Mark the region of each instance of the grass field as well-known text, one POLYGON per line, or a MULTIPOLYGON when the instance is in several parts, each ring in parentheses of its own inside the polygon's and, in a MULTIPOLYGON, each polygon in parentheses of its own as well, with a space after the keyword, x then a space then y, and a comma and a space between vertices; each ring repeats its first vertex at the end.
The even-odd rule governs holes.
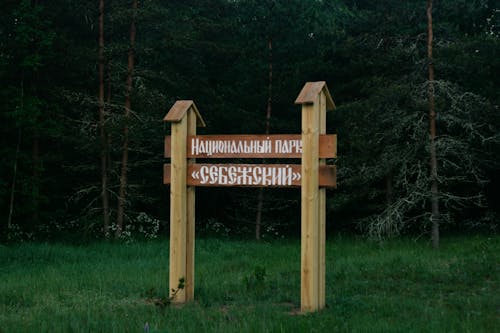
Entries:
POLYGON ((327 242, 327 309, 315 314, 299 315, 300 297, 300 240, 266 243, 211 239, 197 240, 195 301, 182 307, 166 305, 161 301, 167 295, 168 267, 168 242, 162 241, 129 244, 99 243, 81 246, 54 244, 26 244, 0 246, 0 332, 144 332, 144 324, 148 323, 150 332, 496 332, 500 331, 500 237, 470 237, 443 238, 440 251, 433 251, 428 243, 405 240, 389 241, 382 246, 360 239, 335 237, 327 242))

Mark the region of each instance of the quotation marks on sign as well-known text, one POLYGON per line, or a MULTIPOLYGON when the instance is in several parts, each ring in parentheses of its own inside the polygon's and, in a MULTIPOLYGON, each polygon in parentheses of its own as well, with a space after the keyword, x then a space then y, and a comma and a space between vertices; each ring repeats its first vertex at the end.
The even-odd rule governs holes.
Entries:
POLYGON ((283 166, 254 166, 248 165, 242 166, 220 165, 205 165, 191 172, 192 179, 199 181, 200 184, 221 185, 251 185, 274 186, 292 185, 293 182, 300 181, 301 177, 301 173, 293 170, 289 165, 283 166))

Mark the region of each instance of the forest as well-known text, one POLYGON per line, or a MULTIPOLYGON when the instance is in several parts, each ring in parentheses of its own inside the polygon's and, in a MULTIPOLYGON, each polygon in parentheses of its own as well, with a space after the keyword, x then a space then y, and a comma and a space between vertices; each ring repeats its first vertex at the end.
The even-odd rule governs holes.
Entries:
MULTIPOLYGON (((327 132, 338 135, 337 182, 337 189, 327 191, 327 229, 330 234, 360 234, 379 240, 402 235, 429 238, 437 230, 443 234, 496 233, 499 227, 500 167, 500 6, 496 0, 399 1, 337 0, 181 0, 102 0, 93 2, 65 0, 4 0, 0 14, 0 217, 0 242, 62 240, 76 241, 109 238, 154 238, 169 233, 169 188, 162 183, 164 137, 171 129, 162 119, 176 100, 194 100, 208 126, 199 129, 198 134, 300 134, 300 107, 293 103, 306 81, 326 81, 337 108, 327 115, 327 132)), ((296 189, 197 188, 197 234, 209 236, 266 239, 296 237, 300 232, 300 191, 296 189)))

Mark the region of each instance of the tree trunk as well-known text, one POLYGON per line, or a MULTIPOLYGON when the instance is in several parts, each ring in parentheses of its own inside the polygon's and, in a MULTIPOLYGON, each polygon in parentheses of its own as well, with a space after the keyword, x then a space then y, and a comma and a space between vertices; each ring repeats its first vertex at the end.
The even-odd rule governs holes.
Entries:
MULTIPOLYGON (((273 76, 272 57, 272 38, 270 34, 268 37, 268 98, 267 103, 266 122, 266 126, 265 131, 266 135, 270 133, 270 122, 272 111, 272 80, 273 76)), ((263 198, 264 188, 259 188, 256 219, 255 234, 256 240, 260 240, 261 238, 262 213, 263 207, 263 198)))
POLYGON ((392 203, 393 199, 393 174, 394 173, 390 172, 386 175, 386 204, 388 208, 392 203))
MULTIPOLYGON (((37 225, 39 222, 40 189, 40 159, 39 144, 40 138, 39 127, 39 120, 36 116, 34 128, 32 129, 33 133, 32 144, 32 176, 31 181, 32 221, 32 225, 37 225)), ((33 75, 31 83, 31 91, 36 91, 36 84, 39 80, 39 72, 37 69, 33 69, 33 75)), ((40 5, 40 0, 33 0, 31 6, 34 8, 40 5)), ((35 45, 31 46, 35 48, 35 45)))
POLYGON ((428 44, 427 48, 428 54, 428 66, 429 84, 428 88, 429 108, 430 143, 430 156, 431 178, 431 210, 432 232, 431 237, 433 248, 439 248, 439 212, 438 191, 437 168, 437 158, 435 138, 436 136, 436 116, 434 96, 434 75, 433 52, 433 36, 432 15, 433 1, 431 0, 427 0, 427 7, 428 29, 428 44))
POLYGON ((39 170, 40 166, 39 155, 39 135, 37 130, 35 128, 34 133, 32 147, 32 202, 33 208, 32 221, 33 225, 37 225, 39 221, 39 210, 40 188, 40 183, 39 170))
MULTIPOLYGON (((18 130, 18 136, 15 155, 14 159, 13 174, 11 190, 10 196, 9 207, 9 211, 7 223, 7 227, 10 229, 12 225, 13 210, 14 206, 15 198, 15 190, 17 179, 18 162, 19 158, 20 148, 22 136, 22 131, 20 127, 18 130)), ((24 108, 24 73, 22 73, 21 88, 21 110, 25 109, 24 108)))
POLYGON ((392 171, 389 171, 386 175, 385 179, 386 197, 387 224, 389 228, 393 228, 393 223, 392 212, 390 208, 393 202, 393 175, 392 171))
POLYGON ((9 210, 7 225, 7 228, 10 229, 12 225, 13 210, 15 198, 15 190, 17 178, 18 160, 22 135, 22 133, 21 129, 18 129, 18 136, 15 155, 14 160, 13 173, 11 189, 10 195, 9 210))
POLYGON ((123 134, 122 161, 120 179, 120 184, 117 214, 117 222, 116 237, 120 236, 123 229, 124 221, 124 210, 126 198, 127 179, 128 157, 129 131, 128 123, 130 115, 131 103, 132 78, 134 67, 134 52, 136 33, 135 23, 137 6, 137 0, 134 0, 132 6, 133 12, 133 16, 130 29, 130 46, 128 54, 128 64, 126 86, 124 121, 123 134))
POLYGON ((104 67, 105 63, 104 52, 104 0, 100 0, 99 3, 99 93, 98 91, 99 117, 100 143, 101 147, 100 151, 101 169, 101 198, 103 215, 104 231, 105 237, 109 237, 109 227, 110 223, 109 216, 109 205, 108 182, 108 176, 107 153, 108 149, 106 137, 105 125, 104 102, 104 67))

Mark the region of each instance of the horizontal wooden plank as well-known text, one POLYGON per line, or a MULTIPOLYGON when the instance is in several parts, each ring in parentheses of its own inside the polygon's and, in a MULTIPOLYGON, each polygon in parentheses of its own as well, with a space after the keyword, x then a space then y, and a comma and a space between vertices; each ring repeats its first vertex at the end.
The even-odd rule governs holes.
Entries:
MULTIPOLYGON (((192 164, 188 165, 187 176, 187 186, 237 187, 300 187, 301 183, 301 165, 291 164, 192 164)), ((319 187, 336 188, 336 169, 335 165, 321 165, 319 168, 319 187)), ((170 184, 170 164, 164 164, 164 184, 170 184)))
MULTIPOLYGON (((302 150, 301 134, 282 135, 278 135, 207 135, 189 136, 187 140, 187 158, 301 158, 302 150)), ((333 133, 328 135, 320 135, 319 142, 319 158, 335 158, 337 155, 337 136, 333 133)), ((171 139, 168 135, 165 139, 165 147, 164 156, 168 159, 171 155, 171 139)))

